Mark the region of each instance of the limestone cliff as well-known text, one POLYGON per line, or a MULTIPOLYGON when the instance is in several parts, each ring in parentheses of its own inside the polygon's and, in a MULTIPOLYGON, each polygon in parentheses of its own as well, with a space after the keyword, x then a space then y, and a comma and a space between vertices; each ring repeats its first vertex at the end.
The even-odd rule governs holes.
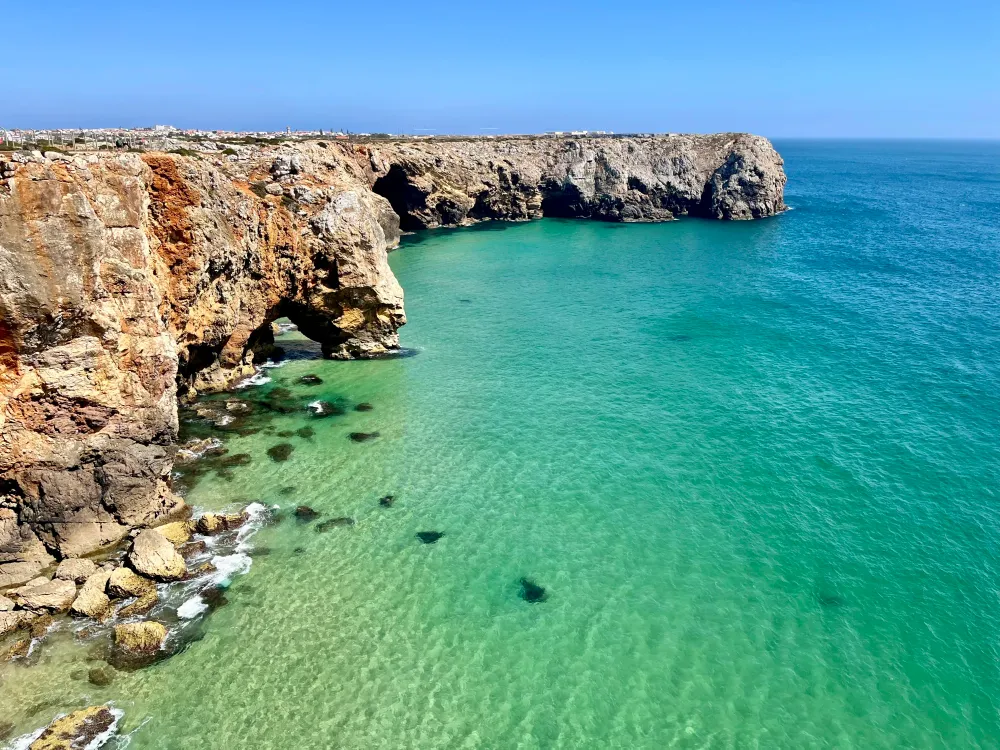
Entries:
POLYGON ((371 147, 369 163, 374 190, 388 198, 406 230, 492 219, 530 219, 545 216, 578 217, 615 221, 661 221, 685 215, 719 219, 756 219, 782 212, 785 177, 780 158, 767 139, 743 133, 705 136, 684 135, 628 138, 548 139, 490 139, 441 142, 432 141, 396 143, 371 147))
POLYGON ((288 316, 331 357, 377 357, 398 347, 397 329, 405 322, 400 288, 387 263, 387 251, 398 242, 399 230, 495 219, 532 219, 543 215, 588 217, 618 221, 651 221, 689 215, 726 219, 758 218, 782 211, 784 178, 781 160, 765 139, 743 135, 611 139, 488 139, 368 144, 304 143, 274 147, 234 147, 226 154, 19 154, 0 162, 0 562, 80 555, 122 539, 132 527, 148 525, 182 504, 170 489, 179 396, 224 388, 253 371, 254 356, 270 343, 270 322, 288 316))

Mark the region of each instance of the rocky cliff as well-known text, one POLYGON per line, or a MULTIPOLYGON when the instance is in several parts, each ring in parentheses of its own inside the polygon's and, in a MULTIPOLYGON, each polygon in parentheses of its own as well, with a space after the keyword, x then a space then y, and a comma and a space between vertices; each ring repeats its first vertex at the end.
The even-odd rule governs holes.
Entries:
POLYGON ((271 321, 288 316, 331 357, 378 357, 398 347, 397 329, 405 322, 400 288, 387 263, 387 251, 397 243, 400 230, 496 219, 529 219, 546 215, 587 217, 615 221, 657 221, 684 214, 736 220, 769 216, 783 209, 783 164, 767 140, 743 134, 616 139, 504 139, 354 144, 312 142, 264 148, 243 146, 188 154, 14 154, 0 163, 0 587, 16 582, 22 562, 78 556, 121 540, 132 527, 149 525, 183 506, 170 487, 179 397, 225 388, 253 371, 254 358, 271 343, 271 321))

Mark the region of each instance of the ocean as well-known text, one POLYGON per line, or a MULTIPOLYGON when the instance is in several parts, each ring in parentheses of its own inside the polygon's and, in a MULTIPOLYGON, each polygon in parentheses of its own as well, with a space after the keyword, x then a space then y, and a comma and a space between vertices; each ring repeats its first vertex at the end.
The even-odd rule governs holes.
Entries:
POLYGON ((110 700, 125 712, 118 746, 187 750, 229 748, 1000 748, 1000 143, 777 141, 789 178, 786 214, 755 222, 684 221, 630 225, 551 219, 408 235, 389 260, 406 293, 407 324, 400 336, 408 356, 374 361, 325 361, 297 331, 278 337, 290 358, 234 398, 268 402, 241 431, 219 430, 188 410, 185 436, 217 435, 246 462, 183 475, 189 504, 205 508, 237 507, 252 501, 281 509, 246 542, 253 566, 226 580, 225 604, 212 609, 183 653, 100 687, 87 682, 88 653, 67 630, 42 643, 37 665, 0 667, 0 708, 22 732, 47 723, 55 713, 110 700), (317 511, 314 521, 294 517, 297 505, 317 511))

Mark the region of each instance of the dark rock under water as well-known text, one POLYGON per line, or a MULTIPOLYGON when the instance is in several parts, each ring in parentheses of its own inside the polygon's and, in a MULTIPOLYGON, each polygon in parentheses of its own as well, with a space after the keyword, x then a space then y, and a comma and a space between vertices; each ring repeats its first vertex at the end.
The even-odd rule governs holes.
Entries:
POLYGON ((338 518, 329 519, 316 525, 315 530, 320 533, 325 532, 333 528, 342 527, 347 527, 355 525, 355 519, 348 517, 336 517, 338 518))
POLYGON ((379 505, 382 507, 388 508, 393 506, 396 499, 394 495, 389 494, 382 497, 379 501, 379 505))
POLYGON ((310 522, 316 519, 320 514, 319 512, 308 506, 302 505, 297 507, 294 513, 297 520, 304 522, 310 522))
POLYGON ((544 602, 547 598, 547 593, 544 587, 537 584, 528 578, 522 577, 520 580, 521 590, 520 594, 521 598, 530 603, 544 602))
POLYGON ((444 536, 444 532, 432 531, 423 531, 417 532, 416 536, 423 544, 431 544, 435 543, 444 536))
POLYGON ((351 432, 349 435, 349 439, 354 442, 366 442, 380 437, 380 433, 376 431, 377 432, 351 432))
POLYGON ((282 462, 287 461, 291 454, 294 450, 294 446, 288 443, 280 443, 273 446, 267 450, 267 454, 274 462, 282 462))
POLYGON ((374 408, 372 404, 367 402, 361 402, 354 407, 355 411, 360 412, 368 412, 373 410, 374 408))

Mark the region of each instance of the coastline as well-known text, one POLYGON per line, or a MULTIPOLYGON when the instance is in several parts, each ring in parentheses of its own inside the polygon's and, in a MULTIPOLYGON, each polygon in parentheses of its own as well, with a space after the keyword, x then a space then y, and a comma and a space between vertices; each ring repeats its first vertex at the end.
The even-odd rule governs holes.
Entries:
MULTIPOLYGON (((425 145, 407 146, 396 156, 364 150, 369 165, 359 170, 355 154, 328 162, 326 145, 256 151, 228 163, 200 164, 202 157, 155 154, 125 156, 36 154, 13 158, 3 166, 4 235, 14 254, 0 257, 23 283, 5 292, 1 380, 4 418, 0 430, 11 449, 0 468, 5 480, 3 581, 14 593, 6 623, 12 658, 31 657, 39 643, 16 635, 44 617, 33 612, 77 608, 81 616, 116 608, 146 636, 155 621, 138 610, 157 606, 140 592, 108 603, 111 570, 126 557, 133 572, 142 566, 132 556, 139 539, 161 539, 157 526, 188 535, 195 530, 171 476, 179 453, 177 403, 194 403, 199 394, 222 393, 240 383, 261 384, 264 366, 255 365, 275 347, 271 323, 285 313, 331 357, 381 357, 398 353, 398 327, 405 322, 401 291, 386 263, 386 252, 398 242, 401 227, 460 226, 493 219, 529 220, 547 214, 628 222, 670 220, 678 210, 676 202, 643 214, 652 200, 646 181, 628 187, 637 214, 623 213, 623 203, 607 202, 599 173, 578 172, 578 164, 594 164, 572 141, 564 179, 543 198, 527 190, 531 183, 486 160, 501 182, 472 198, 460 198, 459 182, 468 190, 472 174, 487 167, 475 161, 466 142, 448 145, 458 168, 454 175, 436 183, 428 177, 425 145), (75 313, 51 312, 60 343, 39 345, 41 329, 48 325, 45 296, 62 288, 40 289, 31 276, 36 250, 22 240, 46 224, 47 251, 60 269, 71 273, 99 252, 97 285, 114 291, 107 297, 88 286, 68 303, 75 313), (210 271, 216 282, 205 290, 196 275, 218 262, 249 229, 265 240, 244 256, 250 264, 292 262, 294 296, 275 288, 273 274, 238 270, 210 271), (103 565, 79 580, 80 590, 43 575, 60 559, 73 561, 96 555, 103 565), (25 213, 26 201, 49 201, 41 187, 54 185, 63 196, 47 209, 25 213), (89 320, 113 321, 103 338, 119 348, 109 358, 89 320), (86 239, 62 236, 66 221, 90 226, 86 239), (32 588, 56 588, 56 598, 32 603, 32 588), (66 217, 67 198, 84 201, 92 208, 66 217), (310 226, 310 239, 300 243, 292 226, 310 226), (96 493, 102 498, 98 508, 76 500, 96 493), (64 511, 45 498, 73 498, 64 511), (205 210, 208 197, 228 228, 205 210), (413 185, 425 196, 410 205, 413 185), (171 362, 172 340, 184 343, 171 362), (202 343, 207 332, 219 337, 216 344, 202 343), (81 445, 88 457, 78 473, 81 445), (400 173, 411 187, 399 191, 400 173)), ((708 175, 722 175, 715 190, 754 195, 730 180, 746 166, 742 158, 708 162, 708 175)), ((150 663, 184 642, 168 630, 137 646, 150 663)), ((184 581, 205 591, 222 585, 208 559, 193 555, 201 577, 184 581)), ((783 172, 767 187, 766 214, 782 211, 783 172)), ((185 605, 193 620, 209 611, 193 596, 174 606, 172 618, 185 605)), ((524 158, 538 185, 547 184, 534 153, 524 158)), ((187 572, 150 574, 159 589, 187 572)), ((705 142, 725 154, 734 139, 705 142)), ((235 516, 218 530, 238 534, 235 516)), ((696 184, 689 191, 700 202, 707 189, 696 184)), ((357 431, 350 438, 359 442, 379 436, 357 431)), ((105 628, 87 635, 108 639, 112 631, 105 628)), ((255 406, 286 413, 288 405, 255 406)), ((211 443, 188 453, 218 451, 211 443)), ((668 148, 697 143, 688 136, 668 148)), ((223 428, 241 416, 229 414, 223 428)), ((725 214, 715 218, 755 218, 725 214)))

